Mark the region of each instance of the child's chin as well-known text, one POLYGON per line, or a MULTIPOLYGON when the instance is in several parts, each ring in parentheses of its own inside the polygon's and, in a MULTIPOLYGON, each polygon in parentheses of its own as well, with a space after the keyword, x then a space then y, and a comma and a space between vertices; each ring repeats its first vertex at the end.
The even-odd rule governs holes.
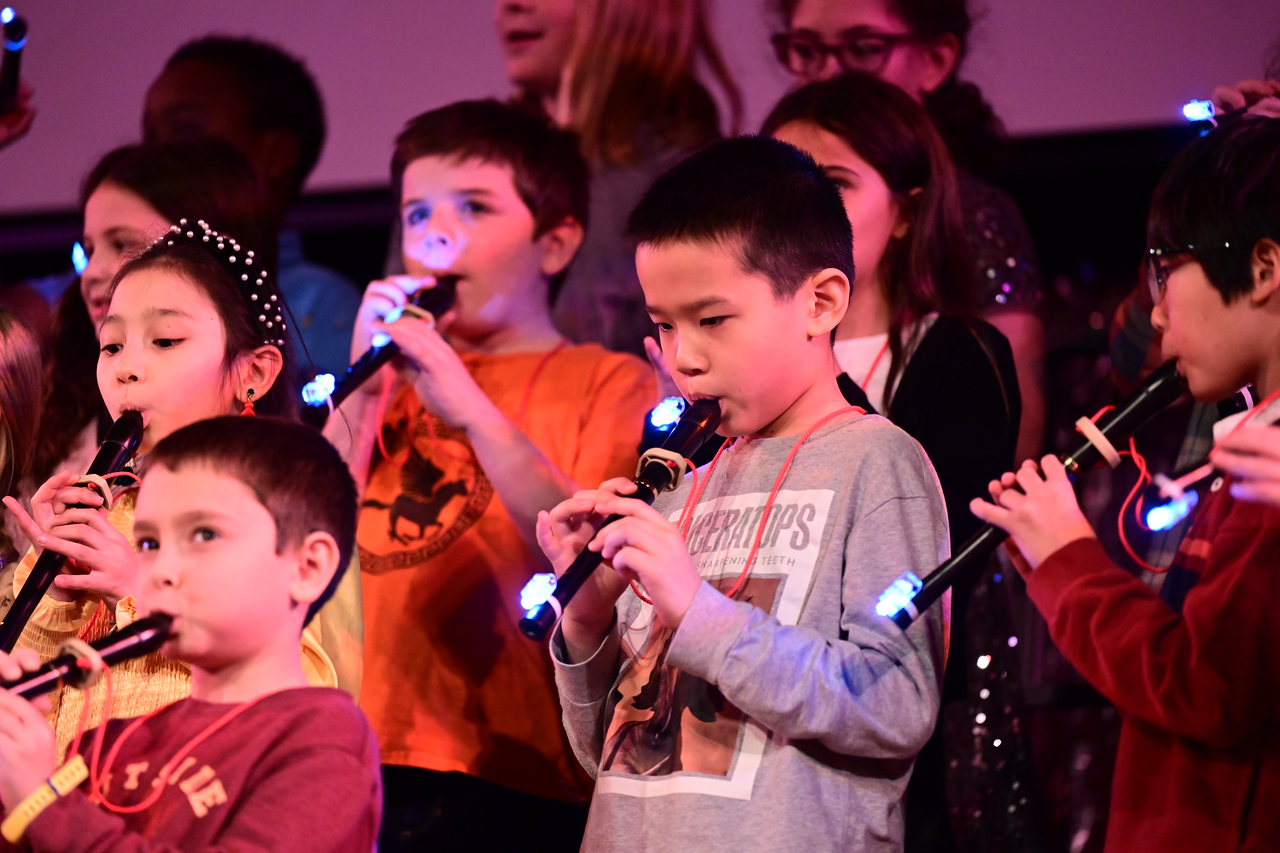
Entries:
POLYGON ((1209 404, 1215 404, 1230 397, 1238 391, 1238 387, 1229 387, 1231 383, 1222 383, 1208 380, 1194 372, 1188 372, 1184 377, 1188 390, 1193 398, 1202 403, 1209 404))

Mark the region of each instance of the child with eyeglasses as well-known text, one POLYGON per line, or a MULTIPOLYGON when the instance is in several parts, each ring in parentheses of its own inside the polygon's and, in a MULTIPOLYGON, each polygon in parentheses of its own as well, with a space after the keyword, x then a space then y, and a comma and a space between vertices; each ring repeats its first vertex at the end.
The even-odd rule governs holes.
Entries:
POLYGON ((1239 449, 1274 447, 1272 424, 1280 414, 1280 121, 1245 115, 1191 143, 1168 169, 1153 199, 1148 228, 1156 303, 1151 316, 1166 359, 1176 359, 1193 396, 1206 403, 1225 398, 1250 383, 1266 398, 1224 445, 1233 451, 1215 457, 1228 473, 1208 480, 1196 518, 1158 592, 1111 561, 1083 517, 1062 464, 1052 455, 990 483, 992 502, 975 499, 971 508, 981 519, 1010 531, 1029 596, 1046 617, 1051 634, 1065 657, 1122 712, 1123 725, 1115 773, 1106 850, 1274 850, 1280 837, 1280 736, 1277 732, 1280 585, 1280 508, 1249 483, 1239 449))

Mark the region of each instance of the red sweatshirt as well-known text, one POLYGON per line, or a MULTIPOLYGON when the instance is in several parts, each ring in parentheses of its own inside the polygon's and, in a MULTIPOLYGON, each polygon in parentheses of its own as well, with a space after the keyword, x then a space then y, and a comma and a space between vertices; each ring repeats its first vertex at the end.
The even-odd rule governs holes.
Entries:
MULTIPOLYGON (((177 768, 159 799, 150 809, 120 816, 88 801, 87 783, 49 806, 27 827, 26 842, 37 853, 156 853, 163 851, 255 851, 323 853, 366 853, 374 849, 380 817, 380 763, 376 742, 369 725, 348 694, 330 688, 296 688, 267 696, 200 743, 177 768)), ((189 741, 235 706, 184 699, 161 711, 128 738, 111 767, 106 796, 113 805, 132 805, 150 796, 157 771, 189 741)), ((112 719, 108 725, 101 761, 129 721, 112 719)), ((80 753, 90 760, 92 737, 86 734, 80 753)))
POLYGON ((1124 719, 1113 787, 1106 851, 1280 851, 1280 741, 1276 716, 1280 705, 1280 511, 1234 500, 1221 480, 1206 495, 1160 595, 1111 561, 1095 539, 1079 539, 1051 555, 1028 578, 1028 593, 1048 621, 1053 640, 1079 671, 1119 709, 1124 719))

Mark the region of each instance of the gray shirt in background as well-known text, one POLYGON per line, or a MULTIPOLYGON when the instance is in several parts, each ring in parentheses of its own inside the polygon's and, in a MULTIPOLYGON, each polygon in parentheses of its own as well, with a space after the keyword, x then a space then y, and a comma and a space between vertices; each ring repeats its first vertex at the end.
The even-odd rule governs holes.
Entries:
MULTIPOLYGON (((933 607, 905 633, 873 610, 879 594, 904 571, 927 574, 949 555, 945 506, 932 467, 917 443, 882 417, 864 415, 819 430, 802 445, 775 500, 746 586, 732 600, 721 594, 736 582, 754 541, 769 493, 796 436, 741 441, 723 453, 696 509, 686 542, 705 581, 676 633, 654 624, 652 609, 629 590, 618 603, 616 627, 589 660, 569 665, 558 630, 551 646, 567 731, 579 759, 597 778, 583 851, 901 851, 902 798, 915 756, 935 726, 945 651, 944 608, 933 607)), ((660 496, 654 507, 675 522, 692 485, 688 477, 678 491, 660 496)))

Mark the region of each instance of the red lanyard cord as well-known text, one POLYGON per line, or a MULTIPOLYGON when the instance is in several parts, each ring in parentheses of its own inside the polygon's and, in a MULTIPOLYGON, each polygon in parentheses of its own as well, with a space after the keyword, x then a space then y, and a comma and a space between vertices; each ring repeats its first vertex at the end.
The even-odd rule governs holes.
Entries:
MULTIPOLYGON (((741 590, 744 584, 760 548, 774 502, 787 473, 802 445, 813 433, 837 418, 852 413, 865 414, 865 410, 855 406, 848 406, 832 412, 812 424, 794 444, 779 471, 762 513, 750 553, 738 578, 730 590, 724 594, 731 599, 741 590)), ((724 443, 714 457, 700 483, 695 480, 681 513, 678 527, 683 538, 687 539, 696 508, 722 454, 729 446, 736 444, 736 438, 724 443)), ((632 588, 643 602, 652 603, 633 581, 632 588)))

